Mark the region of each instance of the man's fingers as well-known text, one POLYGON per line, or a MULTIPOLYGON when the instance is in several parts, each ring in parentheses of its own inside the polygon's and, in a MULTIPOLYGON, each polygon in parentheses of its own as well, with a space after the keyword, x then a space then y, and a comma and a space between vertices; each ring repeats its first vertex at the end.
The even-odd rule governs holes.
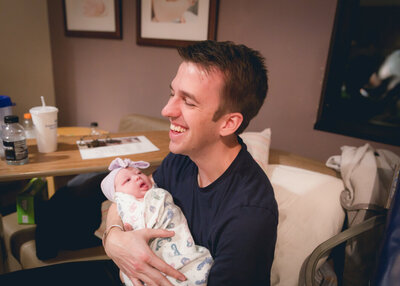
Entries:
POLYGON ((145 232, 146 239, 149 240, 153 238, 157 238, 162 237, 162 238, 167 237, 171 237, 175 235, 176 234, 172 231, 165 230, 161 229, 147 229, 147 232, 145 232))
POLYGON ((159 238, 161 239, 173 236, 175 233, 171 231, 156 229, 142 229, 140 230, 125 232, 118 232, 114 233, 114 238, 120 236, 119 243, 117 244, 109 243, 108 249, 109 248, 115 247, 115 253, 120 254, 113 257, 111 257, 121 270, 130 277, 130 279, 135 286, 142 282, 149 286, 155 285, 172 286, 168 279, 164 275, 164 274, 179 280, 184 281, 186 280, 185 276, 171 266, 166 263, 152 252, 148 244, 150 240, 159 238))
POLYGON ((121 280, 124 284, 124 281, 125 283, 124 278, 122 274, 122 272, 120 269, 119 274, 120 281, 121 280))
POLYGON ((173 286, 164 275, 163 275, 158 271, 148 266, 147 266, 144 273, 136 273, 135 275, 140 284, 141 282, 139 281, 143 281, 146 285, 147 286, 173 286))
MULTIPOLYGON (((147 264, 157 269, 167 275, 181 281, 185 281, 186 277, 180 272, 168 264, 152 252, 151 255, 148 256, 146 260, 147 264)), ((148 240, 152 239, 153 238, 160 238, 171 237, 175 235, 176 234, 172 231, 165 230, 161 229, 147 229, 146 235, 147 235, 148 240)))
POLYGON ((133 285, 136 286, 143 286, 143 285, 138 279, 134 278, 132 279, 131 280, 133 285))
POLYGON ((151 255, 149 259, 148 264, 157 269, 163 273, 169 276, 179 280, 181 281, 185 281, 186 277, 180 272, 168 264, 160 258, 154 254, 155 255, 151 255))

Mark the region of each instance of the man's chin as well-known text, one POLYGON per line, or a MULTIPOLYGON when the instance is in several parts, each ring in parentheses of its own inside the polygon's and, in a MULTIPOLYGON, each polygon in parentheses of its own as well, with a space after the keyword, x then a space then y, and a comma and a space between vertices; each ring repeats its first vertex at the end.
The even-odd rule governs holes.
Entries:
POLYGON ((169 148, 170 152, 174 154, 186 155, 183 148, 179 146, 171 141, 170 140, 169 148))

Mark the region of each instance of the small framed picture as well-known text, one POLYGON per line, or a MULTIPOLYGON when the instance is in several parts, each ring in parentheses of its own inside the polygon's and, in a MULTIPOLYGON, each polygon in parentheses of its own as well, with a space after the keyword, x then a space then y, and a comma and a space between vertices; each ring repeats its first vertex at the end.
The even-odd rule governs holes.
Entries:
POLYGON ((64 8, 65 30, 66 36, 79 37, 107 38, 114 39, 122 39, 121 24, 121 0, 63 0, 64 8))
POLYGON ((169 46, 172 47, 183 46, 196 41, 215 39, 216 35, 218 0, 137 0, 137 44, 142 45, 169 46))

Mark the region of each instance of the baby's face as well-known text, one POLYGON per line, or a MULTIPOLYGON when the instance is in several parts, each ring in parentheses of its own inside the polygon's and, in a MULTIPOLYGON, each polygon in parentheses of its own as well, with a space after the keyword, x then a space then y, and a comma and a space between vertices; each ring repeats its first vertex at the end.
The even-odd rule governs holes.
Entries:
POLYGON ((130 167, 128 168, 124 168, 120 170, 117 174, 115 178, 115 188, 116 192, 121 192, 132 195, 138 199, 143 198, 145 194, 151 187, 152 183, 149 177, 144 174, 137 168, 130 167))

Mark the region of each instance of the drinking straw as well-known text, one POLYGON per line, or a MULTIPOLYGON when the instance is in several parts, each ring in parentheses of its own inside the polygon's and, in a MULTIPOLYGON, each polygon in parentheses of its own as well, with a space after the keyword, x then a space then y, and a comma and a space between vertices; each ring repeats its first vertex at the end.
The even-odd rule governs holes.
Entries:
POLYGON ((42 106, 45 107, 46 106, 45 101, 43 96, 41 96, 41 98, 42 106))

